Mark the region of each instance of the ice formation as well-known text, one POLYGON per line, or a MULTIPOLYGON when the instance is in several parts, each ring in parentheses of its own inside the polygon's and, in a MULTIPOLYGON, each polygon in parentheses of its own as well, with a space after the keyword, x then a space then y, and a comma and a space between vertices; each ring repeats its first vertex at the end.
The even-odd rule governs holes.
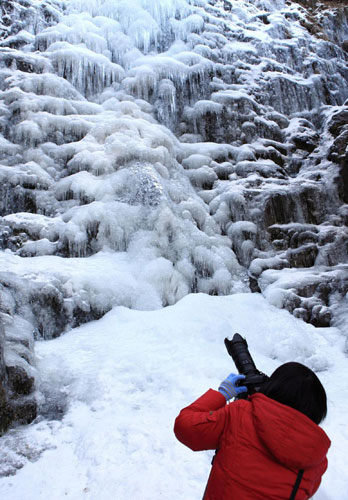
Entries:
MULTIPOLYGON (((317 326, 342 325, 342 307, 348 291, 347 236, 347 122, 348 118, 347 9, 305 8, 298 3, 281 0, 101 0, 17 0, 2 3, 0 82, 0 161, 1 313, 5 327, 0 333, 0 373, 17 366, 27 386, 36 374, 30 348, 34 338, 52 338, 77 325, 100 317, 116 305, 145 310, 171 305, 192 291, 217 295, 254 291, 262 293, 272 303, 317 326), (23 332, 14 339, 11 332, 23 332)), ((23 408, 31 398, 25 394, 23 408)))

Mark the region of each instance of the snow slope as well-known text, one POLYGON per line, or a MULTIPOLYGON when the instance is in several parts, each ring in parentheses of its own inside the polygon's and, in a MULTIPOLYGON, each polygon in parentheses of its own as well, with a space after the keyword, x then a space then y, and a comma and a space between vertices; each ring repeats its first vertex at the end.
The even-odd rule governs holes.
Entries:
POLYGON ((47 395, 46 408, 47 416, 27 427, 10 431, 0 442, 1 474, 22 466, 15 476, 1 477, 0 482, 0 496, 9 500, 63 500, 119 500, 176 499, 193 500, 201 497, 209 471, 212 452, 194 453, 176 441, 172 430, 175 417, 181 409, 210 387, 215 388, 234 366, 224 347, 223 339, 238 331, 247 338, 250 350, 259 369, 269 374, 280 364, 289 360, 297 360, 316 370, 327 391, 329 407, 328 416, 323 426, 332 441, 329 457, 329 467, 315 500, 348 499, 348 476, 345 459, 348 442, 348 427, 346 417, 348 409, 347 360, 343 353, 344 337, 336 328, 316 328, 271 305, 259 294, 237 294, 220 298, 198 294, 186 296, 175 305, 155 311, 136 311, 121 307, 114 308, 101 319, 72 330, 58 339, 37 342, 36 349, 42 391, 47 395), (59 407, 66 412, 61 420, 49 420, 50 411, 59 407))

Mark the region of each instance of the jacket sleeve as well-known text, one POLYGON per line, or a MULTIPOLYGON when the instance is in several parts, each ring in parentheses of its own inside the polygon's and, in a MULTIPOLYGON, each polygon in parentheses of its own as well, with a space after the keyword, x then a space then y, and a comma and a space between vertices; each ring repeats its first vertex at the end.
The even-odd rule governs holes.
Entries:
POLYGON ((189 406, 183 409, 176 419, 174 427, 174 432, 178 440, 190 448, 194 451, 198 451, 218 448, 219 442, 221 436, 225 425, 228 406, 223 395, 217 391, 211 389, 189 406))

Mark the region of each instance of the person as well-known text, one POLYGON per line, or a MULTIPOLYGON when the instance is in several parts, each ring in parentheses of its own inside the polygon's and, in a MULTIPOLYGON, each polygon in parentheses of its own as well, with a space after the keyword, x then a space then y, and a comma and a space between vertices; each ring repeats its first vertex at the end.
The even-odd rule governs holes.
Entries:
POLYGON ((327 468, 327 453, 331 443, 325 432, 318 424, 325 418, 327 411, 326 393, 320 381, 313 371, 300 363, 290 362, 279 366, 258 391, 244 399, 238 399, 230 404, 226 403, 248 389, 239 385, 245 376, 231 374, 221 384, 218 391, 211 389, 189 406, 183 409, 175 420, 174 431, 178 440, 195 451, 215 449, 216 453, 204 495, 204 500, 284 500, 296 497, 296 500, 306 500, 312 497, 319 487, 322 476, 327 468))

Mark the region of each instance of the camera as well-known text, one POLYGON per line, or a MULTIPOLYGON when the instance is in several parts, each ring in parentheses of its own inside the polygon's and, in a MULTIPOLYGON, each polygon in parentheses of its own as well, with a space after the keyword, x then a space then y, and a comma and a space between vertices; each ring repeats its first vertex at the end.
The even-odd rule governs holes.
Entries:
MULTIPOLYGON (((247 394, 250 395, 260 390, 261 385, 269 379, 269 377, 257 369, 248 349, 247 341, 239 334, 235 333, 232 340, 225 338, 224 342, 229 355, 231 356, 239 373, 246 376, 246 378, 240 382, 240 385, 245 385, 248 390, 247 394)), ((246 393, 241 393, 238 398, 247 397, 246 393)))

